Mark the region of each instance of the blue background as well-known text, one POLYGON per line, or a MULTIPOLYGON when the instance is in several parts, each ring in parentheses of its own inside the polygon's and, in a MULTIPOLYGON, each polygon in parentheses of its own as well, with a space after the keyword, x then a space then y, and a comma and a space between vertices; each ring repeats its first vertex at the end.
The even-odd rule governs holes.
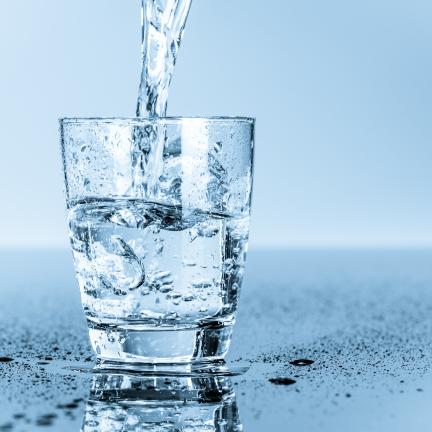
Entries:
MULTIPOLYGON (((426 247, 432 246, 432 124, 431 119, 432 107, 432 3, 428 0, 297 1, 219 0, 194 0, 172 85, 168 113, 174 115, 248 115, 257 117, 256 171, 251 246, 274 248, 314 247, 426 247)), ((89 0, 15 0, 0 2, 0 190, 1 194, 0 247, 62 247, 67 245, 57 120, 61 116, 130 116, 134 114, 140 65, 140 1, 89 0)))

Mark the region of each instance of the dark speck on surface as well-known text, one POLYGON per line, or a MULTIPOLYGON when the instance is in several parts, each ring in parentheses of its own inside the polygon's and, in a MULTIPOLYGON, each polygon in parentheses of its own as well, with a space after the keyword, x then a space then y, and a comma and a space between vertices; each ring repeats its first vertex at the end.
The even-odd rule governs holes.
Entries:
POLYGON ((3 363, 7 363, 13 361, 13 358, 7 357, 0 357, 0 362, 3 363))
POLYGON ((36 425, 39 426, 49 426, 53 425, 54 421, 54 420, 57 416, 57 414, 51 413, 40 416, 36 421, 36 425))
POLYGON ((278 385, 291 385, 295 383, 296 383, 296 381, 290 378, 284 378, 281 377, 277 378, 272 378, 268 380, 273 384, 278 385))
MULTIPOLYGON (((75 409, 79 407, 78 403, 76 402, 70 402, 72 403, 63 404, 59 404, 58 403, 57 408, 64 409, 75 409)), ((79 400, 78 398, 77 400, 79 400)))

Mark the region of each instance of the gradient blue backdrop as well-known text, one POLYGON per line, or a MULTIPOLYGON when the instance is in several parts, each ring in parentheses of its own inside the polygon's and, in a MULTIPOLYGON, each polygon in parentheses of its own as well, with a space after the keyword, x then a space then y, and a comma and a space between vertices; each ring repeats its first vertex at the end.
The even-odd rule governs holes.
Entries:
MULTIPOLYGON (((323 1, 194 0, 172 85, 169 113, 180 115, 248 115, 257 117, 256 174, 251 245, 255 247, 415 247, 432 245, 432 120, 432 2, 428 0, 331 0, 323 1)), ((0 189, 1 195, 0 246, 67 246, 58 140, 57 117, 65 115, 131 116, 134 112, 140 64, 139 0, 120 1, 108 0, 16 0, 0 2, 0 189)))

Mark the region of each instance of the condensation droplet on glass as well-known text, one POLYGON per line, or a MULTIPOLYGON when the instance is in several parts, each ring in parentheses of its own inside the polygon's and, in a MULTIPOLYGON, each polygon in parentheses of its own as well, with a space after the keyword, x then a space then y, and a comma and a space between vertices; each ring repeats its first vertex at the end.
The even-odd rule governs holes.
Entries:
POLYGON ((183 266, 190 267, 192 267, 196 266, 196 262, 195 262, 191 260, 184 259, 182 262, 183 266))

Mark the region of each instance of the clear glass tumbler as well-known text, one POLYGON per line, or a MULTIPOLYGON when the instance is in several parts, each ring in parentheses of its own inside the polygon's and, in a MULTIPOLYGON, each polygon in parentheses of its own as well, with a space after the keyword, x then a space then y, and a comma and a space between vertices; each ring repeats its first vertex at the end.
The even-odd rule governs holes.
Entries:
POLYGON ((252 183, 254 120, 246 118, 81 119, 66 118, 60 120, 62 154, 66 188, 69 233, 84 312, 88 323, 91 343, 98 357, 105 360, 144 363, 179 363, 222 359, 229 346, 244 269, 248 238, 252 183))

